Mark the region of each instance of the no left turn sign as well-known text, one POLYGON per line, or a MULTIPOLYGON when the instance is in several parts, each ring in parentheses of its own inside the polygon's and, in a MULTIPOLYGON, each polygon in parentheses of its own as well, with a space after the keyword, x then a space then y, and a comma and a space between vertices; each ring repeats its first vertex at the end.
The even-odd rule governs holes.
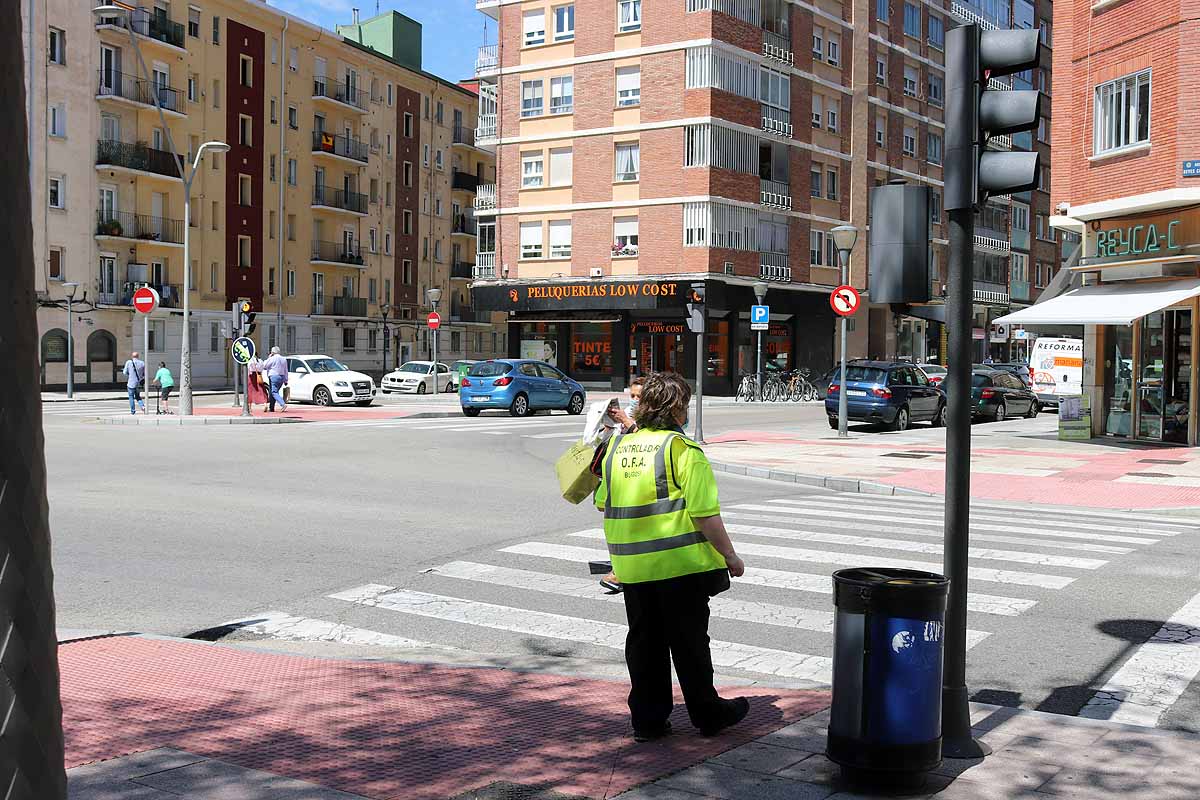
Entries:
POLYGON ((857 310, 860 303, 860 296, 856 289, 849 285, 842 285, 834 289, 830 297, 830 304, 834 312, 841 316, 852 316, 857 310))

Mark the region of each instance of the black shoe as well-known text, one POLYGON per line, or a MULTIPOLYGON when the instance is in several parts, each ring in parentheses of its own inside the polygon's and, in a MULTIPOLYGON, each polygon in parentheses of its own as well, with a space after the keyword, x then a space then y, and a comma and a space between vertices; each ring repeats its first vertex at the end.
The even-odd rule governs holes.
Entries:
POLYGON ((742 696, 726 701, 727 705, 723 719, 714 725, 705 726, 700 728, 701 734, 706 737, 714 736, 743 720, 751 708, 748 699, 742 696))
POLYGON ((635 742, 642 743, 650 742, 664 738, 672 733, 672 724, 668 721, 658 728, 649 730, 641 730, 635 729, 633 735, 635 742))

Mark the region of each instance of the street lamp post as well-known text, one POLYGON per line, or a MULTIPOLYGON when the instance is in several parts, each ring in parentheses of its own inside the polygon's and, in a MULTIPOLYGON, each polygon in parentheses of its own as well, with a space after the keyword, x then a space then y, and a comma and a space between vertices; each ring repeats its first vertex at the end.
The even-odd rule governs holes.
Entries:
MULTIPOLYGON (((847 419, 847 352, 848 318, 843 315, 840 322, 840 357, 838 415, 838 438, 848 438, 847 419)), ((835 246, 838 251, 841 269, 841 285, 847 285, 849 281, 849 264, 851 252, 857 240, 858 229, 851 225, 835 226, 831 231, 835 246)))
MULTIPOLYGON (((432 344, 433 356, 431 369, 433 376, 433 392, 435 395, 439 392, 437 372, 438 360, 438 327, 431 330, 432 338, 432 344)), ((437 307, 442 293, 441 289, 436 287, 432 287, 427 290, 427 297, 431 305, 433 312, 437 312, 437 307)))
POLYGON ((79 284, 75 282, 66 282, 62 284, 67 297, 67 397, 73 400, 74 386, 73 319, 73 300, 79 284))
POLYGON ((385 375, 388 371, 389 334, 388 323, 388 314, 391 309, 390 305, 385 304, 380 306, 380 310, 382 318, 382 324, 384 336, 383 353, 383 368, 385 375))
MULTIPOLYGON (((756 378, 756 388, 757 400, 761 402, 763 399, 763 387, 764 379, 763 370, 762 349, 763 333, 760 329, 757 333, 756 378)), ((753 290, 756 298, 759 305, 763 305, 768 288, 768 284, 764 281, 758 281, 753 284, 753 290)))

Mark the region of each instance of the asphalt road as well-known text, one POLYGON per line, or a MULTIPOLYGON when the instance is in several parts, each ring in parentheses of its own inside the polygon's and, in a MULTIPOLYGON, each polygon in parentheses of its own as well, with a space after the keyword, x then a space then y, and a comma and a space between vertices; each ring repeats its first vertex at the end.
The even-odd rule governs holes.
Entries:
MULTIPOLYGON (((582 427, 582 418, 554 415, 518 421, 505 416, 324 424, 176 427, 111 426, 85 422, 75 409, 49 409, 45 419, 59 627, 185 635, 238 619, 248 623, 235 637, 332 641, 371 649, 548 658, 620 669, 621 603, 604 599, 583 566, 587 552, 601 550, 599 517, 588 505, 570 506, 559 498, 552 463, 582 427)), ((998 506, 976 508, 968 682, 978 700, 1075 714, 1197 590, 1200 557, 1194 525, 1113 515, 998 506)), ((792 485, 719 476, 723 509, 755 579, 740 582, 714 606, 712 635, 721 644, 718 671, 734 678, 795 685, 822 681, 832 650, 829 573, 842 566, 908 562, 935 570, 940 563, 940 508, 936 500, 843 495, 792 485)), ((705 416, 708 435, 736 429, 829 432, 819 406, 778 405, 710 407, 705 416)), ((1200 704, 1194 684, 1162 710, 1159 725, 1200 730, 1200 704)))

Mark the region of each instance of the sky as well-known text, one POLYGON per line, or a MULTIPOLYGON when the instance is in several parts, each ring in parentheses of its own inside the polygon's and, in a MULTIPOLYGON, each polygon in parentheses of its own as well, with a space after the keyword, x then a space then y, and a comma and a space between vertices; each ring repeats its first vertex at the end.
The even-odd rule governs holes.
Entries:
MULTIPOLYGON (((419 22, 423 27, 423 69, 448 80, 458 81, 473 75, 477 48, 483 44, 496 42, 496 28, 493 20, 475 9, 475 0, 378 0, 379 14, 393 9, 419 22), (484 41, 484 25, 486 21, 488 41, 484 41)), ((361 20, 375 16, 376 0, 268 0, 271 5, 332 30, 339 24, 349 24, 352 20, 352 8, 359 7, 361 20)))

